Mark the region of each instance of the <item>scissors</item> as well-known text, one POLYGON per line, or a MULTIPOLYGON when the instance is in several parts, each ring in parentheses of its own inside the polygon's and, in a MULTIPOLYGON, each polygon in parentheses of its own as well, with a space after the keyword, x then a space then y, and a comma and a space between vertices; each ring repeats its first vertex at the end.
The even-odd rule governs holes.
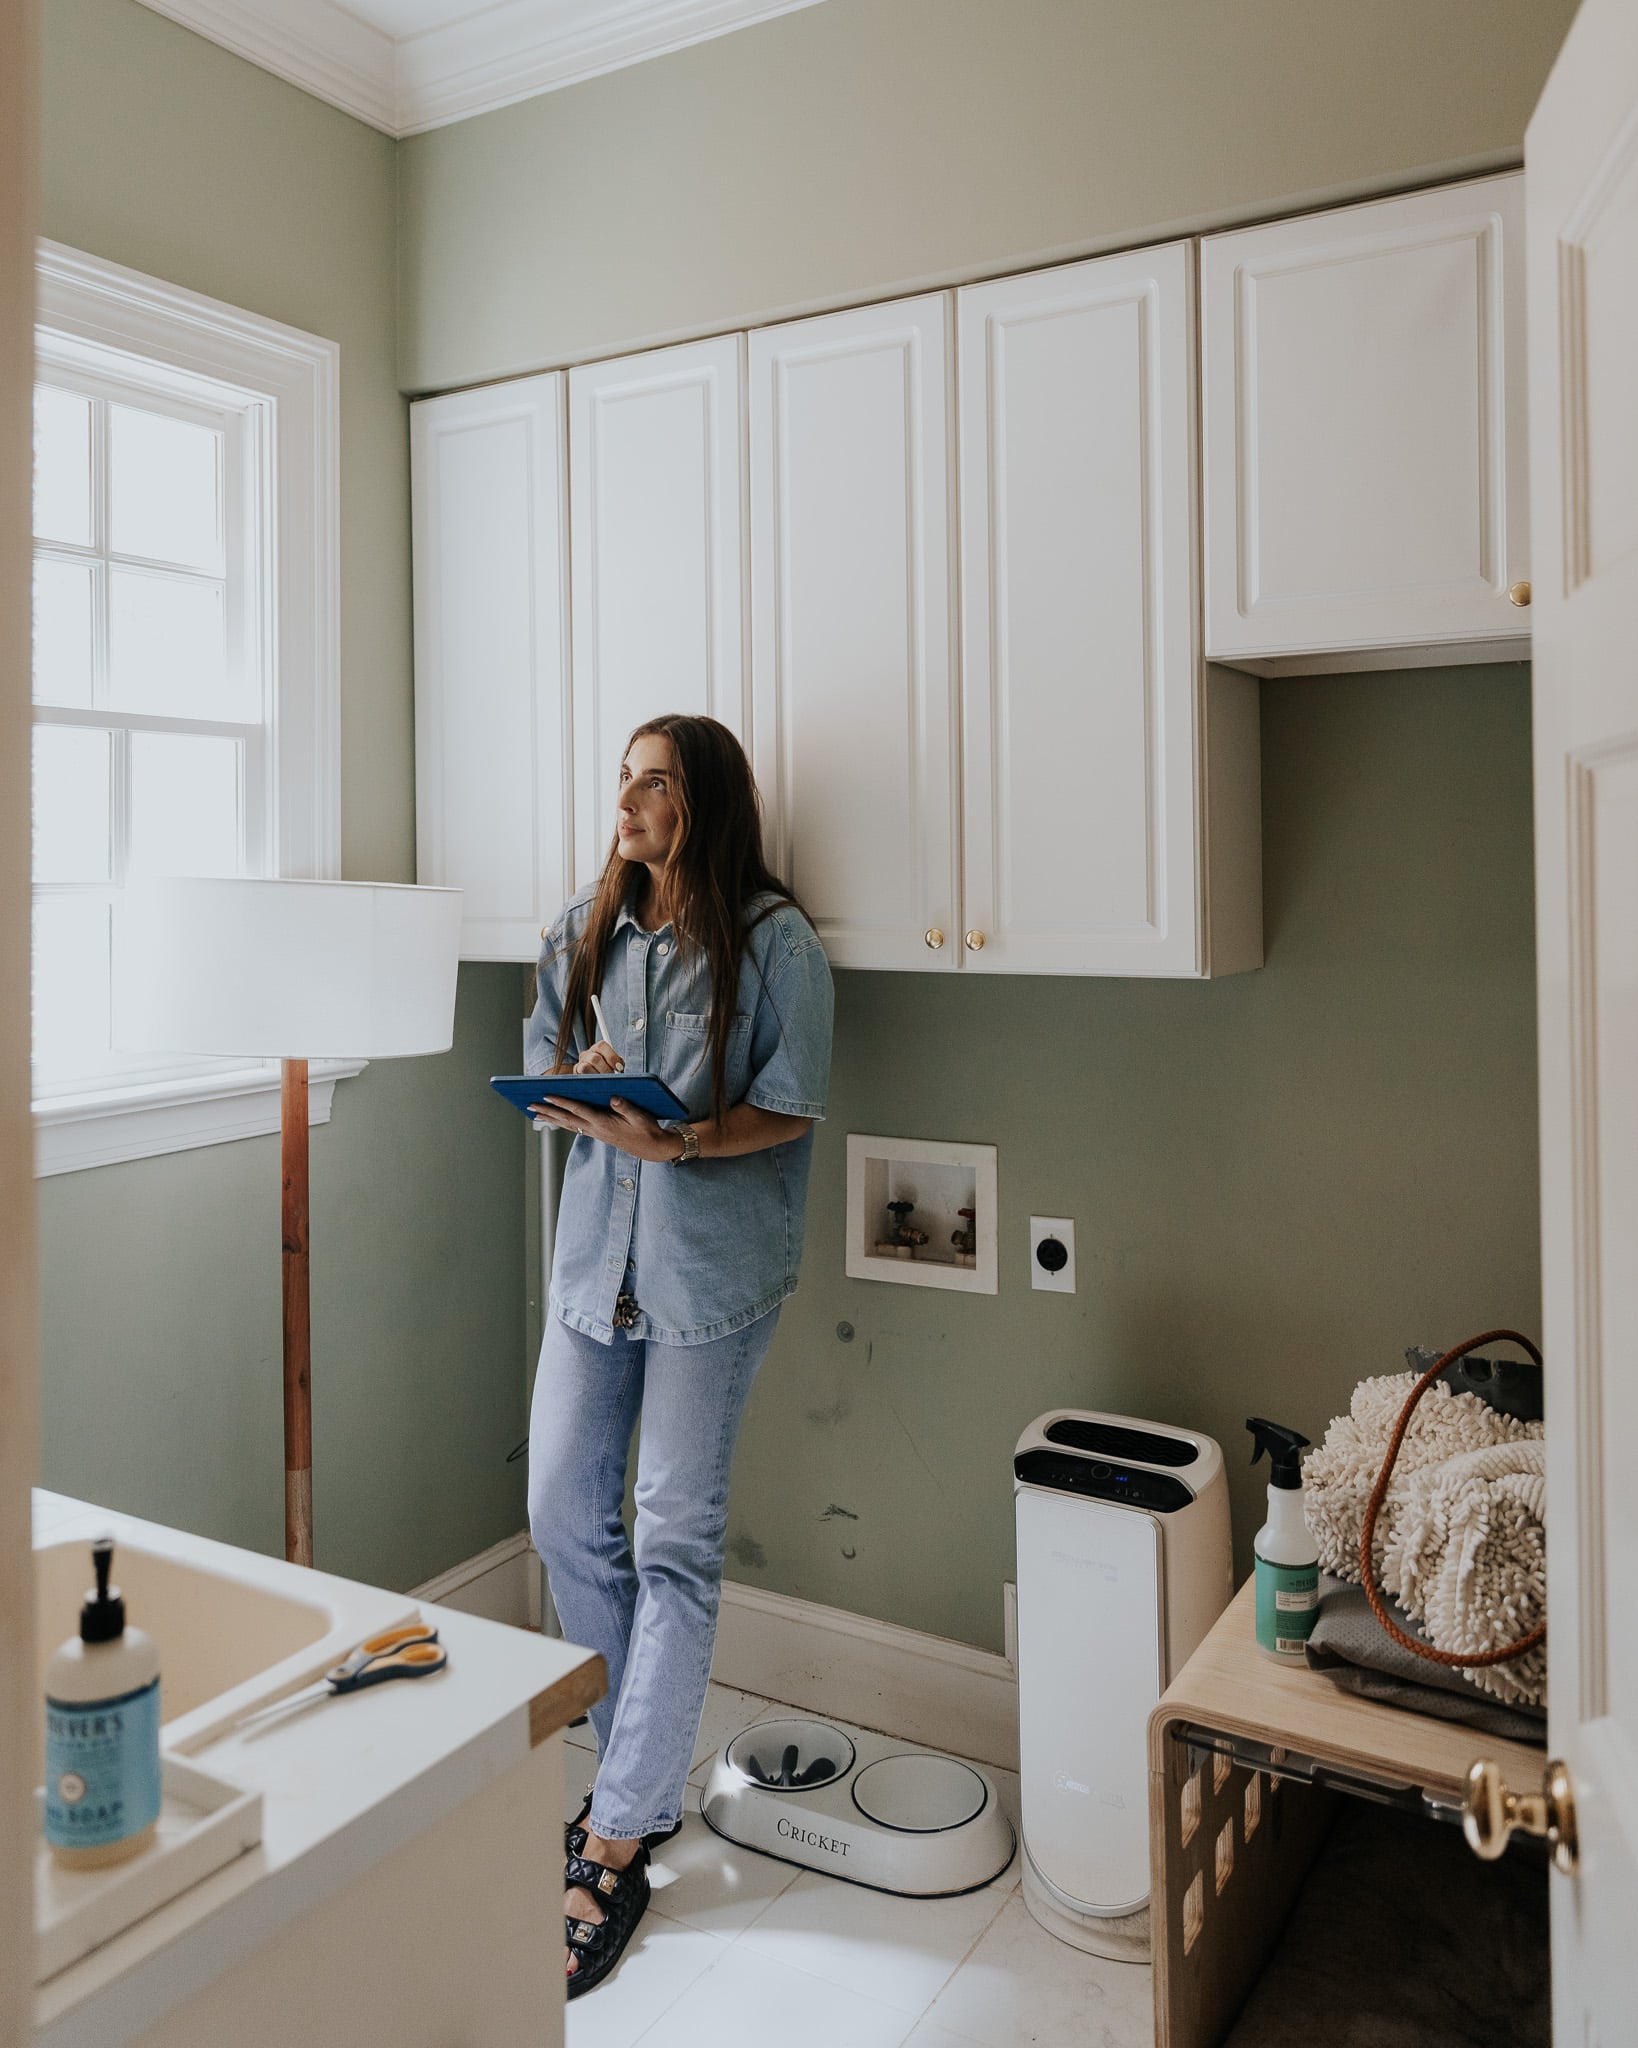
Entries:
POLYGON ((423 1677, 443 1668, 448 1664, 448 1650, 439 1643, 436 1627, 418 1621, 369 1637, 325 1674, 324 1682, 333 1694, 350 1692, 394 1679, 423 1677))

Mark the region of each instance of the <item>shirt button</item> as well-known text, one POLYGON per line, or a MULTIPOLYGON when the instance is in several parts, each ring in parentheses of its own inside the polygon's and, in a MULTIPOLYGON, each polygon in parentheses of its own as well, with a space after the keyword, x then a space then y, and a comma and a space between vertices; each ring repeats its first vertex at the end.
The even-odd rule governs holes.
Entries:
POLYGON ((668 955, 670 950, 670 943, 662 941, 657 947, 657 951, 660 956, 664 957, 668 955))
POLYGON ((622 1190, 629 1191, 634 1190, 636 1184, 634 1178, 628 1177, 622 1177, 619 1181, 619 1185, 622 1190))
POLYGON ((629 1028, 634 1031, 639 1033, 644 1031, 646 1027, 646 1023, 643 1018, 637 1017, 630 1020, 629 1028))

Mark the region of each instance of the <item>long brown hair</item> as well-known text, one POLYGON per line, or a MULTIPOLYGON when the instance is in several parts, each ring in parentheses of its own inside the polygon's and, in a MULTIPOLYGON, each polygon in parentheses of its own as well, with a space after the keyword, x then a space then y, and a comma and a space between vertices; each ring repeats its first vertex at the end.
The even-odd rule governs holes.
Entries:
MULTIPOLYGON (((639 737, 666 737, 673 753, 669 787, 678 820, 659 883, 680 943, 697 948, 707 964, 711 991, 708 1034, 713 1118, 725 1113, 728 1050, 736 1012, 740 965, 751 928, 781 903, 797 904, 794 896, 767 866, 762 849, 760 800, 749 762, 738 740, 724 725, 709 717, 668 714, 639 726, 630 735, 622 760, 639 737), (760 894, 774 897, 752 918, 749 907, 760 894)), ((597 885, 587 921, 572 956, 557 1040, 556 1062, 564 1066, 577 1023, 590 1041, 596 1036, 590 998, 601 986, 609 942, 621 910, 644 883, 640 870, 620 856, 616 835, 597 885)))

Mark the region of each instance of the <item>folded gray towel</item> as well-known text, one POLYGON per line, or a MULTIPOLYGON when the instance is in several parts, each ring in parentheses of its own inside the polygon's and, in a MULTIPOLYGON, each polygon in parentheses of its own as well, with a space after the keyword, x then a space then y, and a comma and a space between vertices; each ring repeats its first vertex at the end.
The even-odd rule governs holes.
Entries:
MULTIPOLYGON (((1362 1588, 1321 1573, 1319 1614, 1307 1645, 1307 1662, 1346 1691, 1434 1717, 1460 1723, 1486 1734, 1538 1745, 1545 1745, 1545 1708, 1506 1705, 1472 1688, 1457 1669, 1429 1662, 1400 1647, 1378 1624, 1362 1588)), ((1421 1637, 1424 1632, 1391 1601, 1386 1602, 1390 1615, 1405 1632, 1421 1637)))

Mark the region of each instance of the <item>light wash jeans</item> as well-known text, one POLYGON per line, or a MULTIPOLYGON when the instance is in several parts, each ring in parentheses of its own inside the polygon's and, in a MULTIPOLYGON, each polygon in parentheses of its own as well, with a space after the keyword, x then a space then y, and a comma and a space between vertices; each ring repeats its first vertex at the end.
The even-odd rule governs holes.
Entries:
POLYGON ((608 1840, 623 1840, 670 1829, 679 1821, 709 1676, 718 1611, 730 1467, 745 1402, 779 1319, 777 1310, 713 1342, 681 1346, 615 1333, 612 1344, 600 1343, 551 1315, 544 1339, 531 1412, 528 1495, 531 1532, 546 1569, 565 1638, 602 1654, 608 1667, 609 1691, 590 1711, 600 1755, 589 1827, 608 1840), (622 1521, 628 1451, 639 1412, 642 1421, 631 1545, 622 1521))

